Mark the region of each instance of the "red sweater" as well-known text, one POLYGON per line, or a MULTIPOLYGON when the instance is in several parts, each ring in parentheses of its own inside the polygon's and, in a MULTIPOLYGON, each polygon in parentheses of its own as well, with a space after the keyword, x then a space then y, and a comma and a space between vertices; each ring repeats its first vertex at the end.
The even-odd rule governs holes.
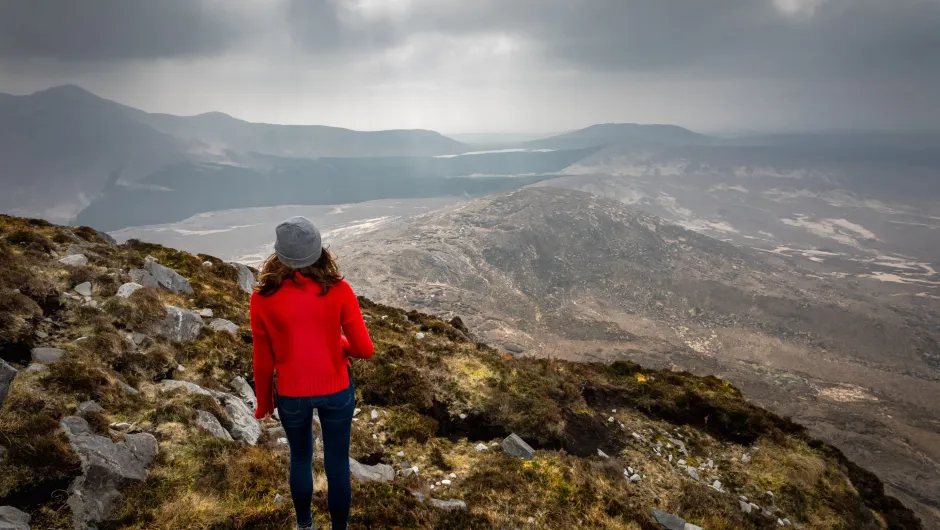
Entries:
POLYGON ((325 296, 319 296, 322 290, 316 282, 298 274, 295 281, 285 281, 273 295, 263 296, 256 292, 252 294, 250 305, 250 319, 253 338, 253 366, 257 406, 255 416, 260 419, 274 410, 274 374, 277 374, 277 394, 296 397, 328 395, 349 388, 348 357, 369 358, 374 354, 374 346, 366 328, 356 296, 347 282, 343 281, 332 287, 325 296))

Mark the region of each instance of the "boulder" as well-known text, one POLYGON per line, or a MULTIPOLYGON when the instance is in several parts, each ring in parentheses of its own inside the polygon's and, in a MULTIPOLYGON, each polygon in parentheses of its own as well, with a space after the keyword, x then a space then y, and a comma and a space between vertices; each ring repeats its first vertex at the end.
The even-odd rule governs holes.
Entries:
POLYGON ((431 498, 430 503, 435 507, 442 510, 449 511, 455 511, 459 510, 464 511, 467 509, 466 503, 462 500, 452 499, 454 500, 442 500, 431 498))
POLYGON ((254 286, 256 282, 255 276, 251 269, 245 265, 240 263, 230 263, 238 272, 238 285, 242 291, 249 294, 253 292, 254 286))
POLYGON ((233 439, 229 432, 225 430, 216 417, 212 414, 205 411, 199 410, 195 421, 196 425, 212 434, 214 437, 228 441, 233 441, 233 439))
POLYGON ((257 402, 255 392, 250 385, 243 377, 237 375, 230 383, 231 385, 237 392, 249 405, 253 409, 257 408, 257 402))
POLYGON ((95 435, 84 418, 69 415, 60 422, 61 427, 68 437, 70 445, 80 458, 82 474, 75 479, 69 488, 68 503, 72 511, 75 529, 82 530, 88 528, 90 524, 106 519, 121 496, 120 489, 131 484, 144 481, 147 476, 147 468, 159 452, 157 440, 147 433, 126 434, 122 443, 114 443, 110 438, 95 435))
POLYGON ((209 323, 209 328, 216 332, 228 332, 236 336, 238 332, 238 326, 234 323, 228 320, 224 319, 214 319, 209 323))
POLYGON ((42 372, 48 370, 48 367, 42 364, 38 363, 32 363, 27 366, 26 371, 33 373, 38 372, 42 372))
POLYGON ((228 394, 224 394, 220 401, 227 413, 233 425, 230 432, 234 439, 252 445, 256 445, 262 433, 261 423, 254 416, 253 410, 248 407, 243 401, 235 396, 228 394))
POLYGON ((75 254, 66 256, 58 260, 61 264, 68 266, 76 266, 74 267, 84 266, 88 265, 89 261, 87 257, 83 254, 75 254))
POLYGON ((172 341, 181 342, 187 342, 195 340, 198 336, 204 325, 202 318, 194 312, 173 306, 166 306, 166 311, 167 315, 164 321, 158 328, 157 332, 172 341))
POLYGON ((153 279, 156 285, 169 291, 184 294, 193 294, 193 290, 188 279, 179 274, 175 271, 158 263, 155 259, 148 257, 145 261, 144 269, 153 279))
POLYGON ((256 445, 262 433, 261 423, 255 418, 252 410, 239 398, 229 393, 206 389, 194 383, 177 380, 164 380, 160 383, 166 390, 181 389, 191 393, 212 397, 225 409, 233 425, 229 432, 234 440, 241 441, 250 445, 256 445))
POLYGON ((45 365, 51 364, 59 360, 67 353, 65 350, 57 348, 34 348, 31 352, 32 361, 45 365))
POLYGON ((144 287, 144 286, 138 283, 130 282, 122 284, 117 291, 116 296, 123 298, 127 298, 136 291, 144 287))
POLYGON ((143 286, 148 287, 157 288, 159 286, 156 280, 148 271, 141 269, 133 269, 129 271, 129 275, 134 282, 143 286))
POLYGON ((1 408, 9 392, 13 380, 19 372, 0 358, 0 406, 1 408))
POLYGON ((84 282, 75 286, 73 289, 76 293, 82 296, 88 297, 92 296, 92 284, 89 282, 84 282))
POLYGON ((210 308, 204 308, 197 311, 197 314, 204 318, 212 318, 214 314, 213 310, 210 308))
POLYGON ((524 440, 514 433, 512 433, 502 441, 502 448, 505 453, 509 455, 528 460, 532 459, 534 455, 534 450, 524 440))
POLYGON ((746 514, 750 514, 752 510, 751 504, 750 503, 739 500, 739 506, 741 511, 746 514))
POLYGON ((80 415, 87 413, 103 413, 104 409, 93 400, 89 400, 79 404, 76 409, 76 413, 80 415))
POLYGON ((396 474, 394 469, 390 466, 385 464, 379 464, 372 466, 362 464, 350 456, 349 460, 351 476, 359 480, 365 482, 377 481, 378 482, 388 482, 394 479, 396 474))
POLYGON ((652 512, 653 517, 663 530, 686 530, 686 521, 678 516, 664 512, 655 508, 652 512))
POLYGON ((487 450, 488 450, 488 446, 482 443, 478 443, 475 447, 475 451, 478 452, 483 452, 487 450))
POLYGON ((29 523, 31 519, 30 515, 11 506, 0 506, 0 530, 30 530, 29 523))

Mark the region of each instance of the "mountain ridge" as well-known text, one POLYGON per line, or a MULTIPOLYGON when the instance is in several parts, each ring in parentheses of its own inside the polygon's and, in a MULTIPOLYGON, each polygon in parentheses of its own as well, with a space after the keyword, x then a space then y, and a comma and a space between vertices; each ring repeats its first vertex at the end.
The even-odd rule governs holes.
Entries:
MULTIPOLYGON (((377 350, 373 360, 352 363, 361 413, 353 424, 351 455, 357 460, 350 528, 475 529, 517 527, 659 530, 665 517, 712 529, 766 530, 796 524, 808 529, 915 530, 922 527, 912 512, 884 493, 880 479, 847 459, 838 449, 808 437, 801 426, 747 403, 737 388, 721 379, 668 370, 649 370, 627 361, 587 364, 510 357, 474 340, 459 318, 449 322, 415 311, 408 312, 359 298, 377 350)), ((148 527, 161 530, 245 527, 276 530, 292 523, 292 510, 286 501, 288 457, 278 426, 258 424, 249 414, 251 343, 244 275, 253 274, 206 255, 197 256, 134 240, 119 246, 89 227, 65 228, 42 221, 0 216, 0 252, 6 265, 0 277, 0 453, 0 517, 15 516, 38 528, 94 525, 107 530, 148 527), (133 473, 112 455, 148 443, 154 452, 140 455, 133 473), (139 267, 174 281, 128 288, 139 267), (106 460, 94 467, 96 481, 85 481, 81 463, 91 447, 106 460), (206 327, 197 312, 219 319, 206 327), (83 511, 84 502, 96 502, 94 511, 83 511), (105 499, 95 487, 107 484, 105 499)), ((313 497, 319 524, 325 524, 326 493, 320 487, 313 497)))

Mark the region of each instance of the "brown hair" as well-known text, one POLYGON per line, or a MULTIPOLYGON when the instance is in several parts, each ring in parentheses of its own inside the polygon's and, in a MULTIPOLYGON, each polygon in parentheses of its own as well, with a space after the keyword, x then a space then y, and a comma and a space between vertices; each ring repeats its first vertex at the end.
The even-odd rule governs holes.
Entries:
POLYGON ((289 280, 296 281, 295 274, 297 273, 316 282, 322 289, 320 296, 326 295, 329 289, 344 279, 340 272, 334 256, 324 247, 320 258, 312 265, 298 269, 287 266, 278 259, 276 253, 269 256, 263 265, 258 283, 254 290, 263 296, 270 296, 277 292, 284 281, 289 280))

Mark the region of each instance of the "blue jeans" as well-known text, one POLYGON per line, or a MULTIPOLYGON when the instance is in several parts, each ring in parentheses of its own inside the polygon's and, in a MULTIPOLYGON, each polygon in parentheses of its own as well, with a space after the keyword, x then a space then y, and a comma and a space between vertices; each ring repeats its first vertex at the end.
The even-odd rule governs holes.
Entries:
POLYGON ((312 466, 313 448, 312 417, 314 409, 318 411, 323 437, 325 472, 328 484, 328 503, 333 530, 346 530, 351 502, 351 490, 349 460, 350 437, 352 420, 355 407, 355 393, 352 378, 346 390, 323 396, 298 397, 278 396, 277 401, 278 414, 290 446, 290 489, 299 527, 312 525, 311 507, 313 488, 312 466))

